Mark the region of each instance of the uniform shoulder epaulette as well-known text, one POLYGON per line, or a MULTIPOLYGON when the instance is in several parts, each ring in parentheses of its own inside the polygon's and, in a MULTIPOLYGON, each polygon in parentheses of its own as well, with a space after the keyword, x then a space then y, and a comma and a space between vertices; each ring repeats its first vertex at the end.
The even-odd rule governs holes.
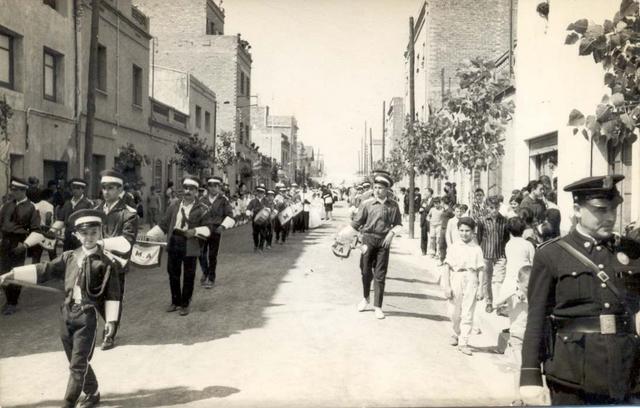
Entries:
POLYGON ((541 249, 547 246, 552 243, 554 243, 563 238, 561 237, 558 237, 551 239, 544 242, 540 244, 537 248, 537 249, 541 249))
POLYGON ((130 206, 125 204, 125 206, 126 210, 130 212, 137 213, 137 210, 134 208, 130 206))

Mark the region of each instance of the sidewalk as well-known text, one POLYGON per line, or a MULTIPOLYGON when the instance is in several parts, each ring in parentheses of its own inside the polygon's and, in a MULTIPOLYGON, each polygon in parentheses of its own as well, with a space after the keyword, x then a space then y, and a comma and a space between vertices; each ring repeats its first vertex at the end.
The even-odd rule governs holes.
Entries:
MULTIPOLYGON (((393 257, 400 257, 402 261, 416 268, 422 269, 426 272, 430 282, 439 282, 441 272, 436 260, 428 256, 423 256, 420 247, 420 230, 417 223, 414 234, 415 238, 409 239, 408 228, 405 226, 400 234, 394 240, 392 245, 393 257)), ((494 346, 497 345, 498 336, 501 331, 509 326, 508 318, 499 316, 495 313, 485 313, 483 301, 477 303, 474 319, 474 327, 481 329, 483 336, 493 339, 494 346)), ((439 286, 433 286, 438 288, 439 295, 443 295, 439 286)))

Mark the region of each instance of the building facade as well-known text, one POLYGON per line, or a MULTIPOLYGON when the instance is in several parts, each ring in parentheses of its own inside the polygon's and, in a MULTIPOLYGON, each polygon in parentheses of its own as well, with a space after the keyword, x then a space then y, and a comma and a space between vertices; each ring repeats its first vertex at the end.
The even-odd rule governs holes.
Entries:
POLYGON ((404 99, 401 97, 393 97, 389 102, 385 115, 385 155, 388 156, 388 153, 394 148, 396 141, 402 137, 406 120, 404 106, 404 99))
MULTIPOLYGON (((505 75, 513 76, 514 59, 513 52, 516 37, 518 0, 489 0, 480 2, 471 0, 450 1, 442 0, 422 2, 414 22, 414 35, 413 44, 415 56, 414 71, 414 83, 416 120, 424 121, 428 120, 430 113, 441 108, 444 100, 448 95, 456 93, 459 89, 456 73, 463 64, 464 60, 479 57, 495 61, 505 75)), ((510 181, 504 177, 501 167, 470 171, 450 170, 448 180, 457 184, 458 196, 465 202, 469 201, 472 193, 478 187, 482 188, 489 194, 500 194, 508 188, 510 181)), ((426 176, 417 176, 415 185, 421 188, 432 187, 438 195, 442 192, 444 181, 426 176)), ((405 84, 404 112, 409 112, 409 60, 405 57, 405 84)), ((408 180, 404 180, 400 184, 408 187, 408 180)), ((508 128, 505 137, 513 132, 508 128)))
MULTIPOLYGON (((83 163, 88 72, 91 9, 84 2, 77 11, 73 0, 62 0, 43 2, 26 2, 11 0, 4 3, 0 13, 0 25, 1 41, 10 46, 0 56, 11 68, 9 81, 0 86, 0 93, 13 108, 14 114, 9 123, 9 173, 19 176, 37 176, 45 186, 49 180, 65 180, 83 174, 85 166, 91 169, 90 192, 95 196, 98 192, 98 176, 100 171, 113 166, 121 149, 129 143, 146 155, 152 156, 165 148, 149 135, 150 102, 149 97, 149 46, 151 37, 148 30, 149 19, 127 0, 103 0, 100 13, 97 62, 98 68, 93 154, 91 163, 83 163)), ((134 170, 141 179, 151 179, 150 168, 144 164, 134 170)))
POLYGON ((298 131, 297 121, 295 116, 280 116, 270 115, 267 119, 267 126, 275 132, 283 135, 287 138, 288 150, 286 156, 288 161, 287 165, 284 165, 284 161, 281 161, 282 168, 288 178, 295 181, 297 172, 297 153, 298 131))
POLYGON ((154 64, 191 73, 216 93, 218 104, 216 133, 231 132, 236 139, 235 148, 238 158, 238 163, 226 170, 232 194, 242 184, 252 184, 252 163, 257 157, 251 147, 250 130, 251 126, 250 115, 251 66, 252 60, 249 43, 238 35, 224 35, 224 10, 211 0, 179 0, 168 2, 161 0, 134 0, 136 5, 151 18, 151 33, 154 37, 154 64), (175 15, 180 15, 180 24, 175 21, 175 15))
POLYGON ((619 186, 625 201, 620 207, 618 218, 619 232, 627 223, 640 219, 640 144, 627 142, 616 146, 606 143, 592 143, 580 134, 573 135, 573 128, 567 126, 569 114, 573 109, 578 109, 586 115, 594 114, 597 105, 605 94, 610 95, 610 89, 603 85, 604 70, 600 64, 596 64, 591 56, 579 56, 578 44, 565 45, 566 27, 581 18, 601 24, 607 19, 612 20, 619 7, 619 1, 605 2, 594 0, 567 0, 553 3, 547 20, 535 12, 538 0, 520 0, 518 7, 518 36, 516 80, 516 110, 514 122, 514 165, 508 170, 514 174, 516 185, 524 185, 529 180, 545 175, 558 179, 558 203, 563 216, 562 229, 569 230, 572 211, 571 195, 562 191, 562 187, 582 177, 615 173, 625 174, 626 178, 619 186))

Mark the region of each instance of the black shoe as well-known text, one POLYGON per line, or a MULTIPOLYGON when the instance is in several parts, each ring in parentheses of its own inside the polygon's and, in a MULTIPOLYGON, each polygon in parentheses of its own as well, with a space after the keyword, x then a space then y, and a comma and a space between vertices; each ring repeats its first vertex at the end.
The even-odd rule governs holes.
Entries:
POLYGON ((178 306, 171 304, 171 305, 167 307, 166 312, 170 313, 178 310, 178 306))
POLYGON ((180 313, 179 311, 180 316, 184 316, 188 315, 190 311, 189 306, 184 306, 180 308, 180 313))
POLYGON ((98 392, 95 394, 91 395, 87 395, 80 401, 79 402, 78 407, 83 408, 88 408, 97 406, 100 400, 100 393, 98 392))
POLYGON ((113 338, 109 337, 105 337, 102 343, 101 348, 104 351, 109 350, 115 347, 115 343, 113 338))
POLYGON ((207 276, 203 274, 203 275, 200 280, 200 284, 203 285, 205 284, 207 280, 207 276))

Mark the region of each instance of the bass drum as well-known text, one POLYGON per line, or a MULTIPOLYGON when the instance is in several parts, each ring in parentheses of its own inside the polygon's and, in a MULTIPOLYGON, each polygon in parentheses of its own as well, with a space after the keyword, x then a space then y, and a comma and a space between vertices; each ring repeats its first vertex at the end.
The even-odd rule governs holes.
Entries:
POLYGON ((254 223, 261 226, 269 224, 271 211, 270 209, 265 207, 265 208, 261 209, 255 216, 253 222, 254 220, 254 223))

